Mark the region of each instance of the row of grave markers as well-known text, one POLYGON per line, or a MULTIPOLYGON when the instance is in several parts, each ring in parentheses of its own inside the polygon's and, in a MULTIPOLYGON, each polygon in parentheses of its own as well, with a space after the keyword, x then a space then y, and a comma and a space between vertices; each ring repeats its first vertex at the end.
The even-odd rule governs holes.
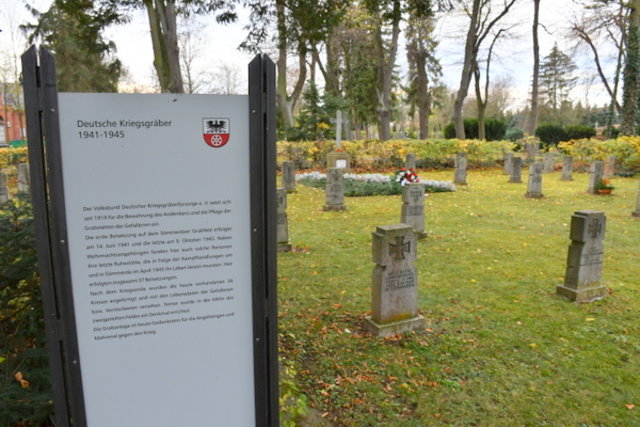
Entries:
MULTIPOLYGON (((407 184, 403 187, 400 223, 377 227, 372 236, 372 258, 375 265, 372 275, 371 294, 372 315, 366 317, 365 325, 372 334, 382 337, 424 328, 426 319, 418 313, 418 272, 413 263, 417 257, 417 239, 426 237, 424 230, 424 206, 425 194, 423 184, 407 184)), ((570 240, 564 282, 556 287, 556 294, 577 302, 589 302, 604 298, 608 290, 601 282, 604 249, 603 242, 605 234, 606 220, 604 212, 588 210, 574 212, 571 219, 570 240)), ((289 240, 286 207, 287 192, 295 191, 295 172, 292 162, 284 162, 283 188, 278 190, 278 246, 280 251, 291 251, 291 244, 289 240)), ((329 168, 327 176, 325 211, 345 211, 342 168, 329 168)), ((535 162, 529 166, 529 185, 526 197, 537 198, 542 197, 542 175, 545 170, 545 163, 535 162)), ((604 174, 604 162, 598 161, 591 165, 589 192, 594 193, 596 184, 604 174)), ((521 158, 513 157, 509 163, 510 182, 519 182, 521 158)), ((566 156, 563 163, 563 180, 572 180, 572 157, 566 156)), ((407 168, 415 168, 415 155, 407 155, 407 168)), ((464 166, 466 179, 466 156, 458 156, 455 164, 464 166)), ((639 188, 636 211, 631 214, 640 218, 640 192, 639 188)), ((462 177, 462 172, 455 175, 462 177)))

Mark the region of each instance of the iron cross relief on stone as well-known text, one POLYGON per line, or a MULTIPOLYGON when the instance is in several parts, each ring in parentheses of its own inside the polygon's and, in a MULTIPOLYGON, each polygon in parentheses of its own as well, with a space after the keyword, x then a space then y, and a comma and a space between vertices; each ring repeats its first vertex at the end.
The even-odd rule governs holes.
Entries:
POLYGON ((602 230, 602 223, 599 219, 595 218, 588 226, 588 231, 590 235, 594 240, 598 237, 602 230))
POLYGON ((396 244, 389 243, 389 252, 390 256, 392 256, 394 260, 400 260, 405 259, 405 253, 409 253, 411 249, 411 242, 404 242, 404 236, 395 236, 396 244))

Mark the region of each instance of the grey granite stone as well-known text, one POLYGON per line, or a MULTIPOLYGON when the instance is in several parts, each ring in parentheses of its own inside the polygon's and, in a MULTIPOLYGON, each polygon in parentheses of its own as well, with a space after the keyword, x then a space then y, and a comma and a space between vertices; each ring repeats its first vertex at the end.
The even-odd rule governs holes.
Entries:
POLYGON ((601 277, 604 254, 603 242, 605 234, 606 218, 603 212, 588 210, 576 211, 572 217, 570 234, 571 242, 568 253, 564 284, 557 286, 557 294, 567 297, 573 301, 586 302, 604 298, 607 292, 606 288, 601 283, 601 277))
POLYGON ((327 156, 327 169, 331 169, 335 168, 344 170, 344 172, 349 172, 351 165, 351 156, 347 153, 343 151, 331 151, 327 156))
POLYGON ((519 157, 514 157, 511 159, 510 176, 509 183, 522 183, 521 173, 522 167, 522 159, 519 157))
POLYGON ((409 170, 414 169, 415 171, 416 167, 416 155, 413 153, 408 153, 406 156, 405 168, 409 170))
POLYGON ((412 227, 418 238, 422 238, 426 237, 425 228, 425 209, 424 205, 425 197, 425 188, 423 184, 417 183, 413 183, 403 186, 401 214, 400 222, 408 225, 412 227))
POLYGON ((561 181, 571 181, 573 180, 572 176, 573 166, 573 157, 568 155, 563 156, 563 161, 562 172, 561 181))
POLYGON ((615 155, 611 155, 606 157, 604 165, 603 178, 609 179, 614 177, 616 168, 616 157, 615 155))
POLYGON ((597 186, 600 181, 603 177, 604 165, 602 161, 594 161, 591 165, 589 175, 589 182, 587 192, 591 194, 597 194, 597 186))
POLYGON ((639 184, 636 202, 636 208, 634 212, 632 212, 632 216, 636 217, 640 217, 640 181, 639 179, 639 184))
POLYGON ((326 211, 343 211, 347 209, 344 203, 344 186, 343 169, 339 168, 333 168, 328 170, 327 175, 326 190, 325 188, 326 198, 326 202, 323 208, 326 211))
POLYGON ((514 157, 514 153, 512 152, 505 152, 503 155, 503 164, 504 162, 503 169, 505 174, 510 175, 511 175, 511 169, 512 161, 514 157))
POLYGON ((284 190, 288 192, 296 192, 296 186, 295 167, 292 161, 283 161, 283 167, 282 171, 283 171, 282 181, 284 190))
POLYGON ((292 247, 290 243, 288 229, 287 204, 287 191, 280 188, 276 190, 277 210, 277 232, 278 252, 287 252, 291 251, 292 247))
POLYGON ((467 185, 467 157, 466 153, 457 153, 455 160, 454 184, 461 185, 467 185))
POLYGON ((539 162, 535 162, 529 166, 528 186, 528 190, 524 197, 531 198, 543 198, 542 187, 542 176, 543 164, 539 162))
POLYGON ((372 315, 367 317, 365 322, 369 331, 378 336, 388 336, 412 330, 424 328, 424 318, 418 313, 418 282, 416 269, 413 263, 417 256, 416 248, 417 242, 415 234, 410 226, 403 223, 378 227, 372 236, 372 252, 373 260, 376 264, 372 276, 372 315))

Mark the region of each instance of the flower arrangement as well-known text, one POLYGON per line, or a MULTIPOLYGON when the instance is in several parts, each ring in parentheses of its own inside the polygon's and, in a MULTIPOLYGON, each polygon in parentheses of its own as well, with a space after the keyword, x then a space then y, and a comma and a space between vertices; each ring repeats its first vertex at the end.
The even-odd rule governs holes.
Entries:
POLYGON ((420 179, 414 169, 406 169, 404 168, 396 173, 396 182, 400 183, 401 186, 405 186, 407 184, 420 182, 420 179))
POLYGON ((600 179, 597 184, 596 186, 596 190, 612 190, 616 188, 612 185, 611 186, 610 180, 606 179, 600 179))

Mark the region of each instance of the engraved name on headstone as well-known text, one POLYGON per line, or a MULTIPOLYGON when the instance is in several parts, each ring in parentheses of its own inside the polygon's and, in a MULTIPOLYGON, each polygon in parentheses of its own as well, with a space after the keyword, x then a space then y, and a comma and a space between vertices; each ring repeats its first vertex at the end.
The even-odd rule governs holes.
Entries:
POLYGON ((288 230, 287 203, 287 190, 280 188, 276 190, 277 208, 277 240, 278 244, 277 247, 279 252, 290 252, 292 248, 290 243, 288 230))
POLYGON ((296 186, 295 167, 292 161, 283 161, 283 177, 282 175, 283 188, 288 192, 296 192, 296 186))
POLYGON ((589 182, 587 192, 591 194, 597 194, 597 187, 603 176, 604 165, 602 161, 594 161, 590 167, 589 178, 589 182))
POLYGON ((529 169, 528 184, 528 190, 526 194, 525 192, 525 197, 530 198, 543 198, 542 187, 542 174, 543 166, 541 162, 537 162, 530 165, 529 169))
POLYGON ((454 184, 463 185, 467 185, 467 157, 466 153, 456 153, 455 163, 454 184))
POLYGON ((521 173, 522 167, 522 159, 519 157, 514 157, 511 159, 510 176, 509 183, 522 183, 521 173))
POLYGON ((576 211, 572 217, 570 234, 571 242, 568 253, 564 285, 557 285, 557 294, 564 296, 573 301, 584 302, 592 301, 606 297, 607 289, 601 283, 601 277, 604 254, 603 243, 606 225, 606 219, 604 212, 588 210, 576 211))
POLYGON ((425 217, 424 212, 425 188, 423 184, 417 183, 413 183, 403 186, 401 214, 400 222, 411 226, 416 233, 418 238, 423 238, 427 235, 424 231, 425 217))
POLYGON ((573 180, 572 176, 573 166, 573 157, 568 155, 563 156, 563 161, 562 172, 561 181, 571 181, 573 180))
POLYGON ((372 235, 372 256, 376 265, 373 271, 372 280, 372 315, 366 318, 366 326, 369 331, 378 336, 387 336, 423 328, 425 320, 418 312, 418 287, 417 272, 413 263, 416 258, 416 236, 411 227, 404 223, 378 227, 372 235))
POLYGON ((327 173, 327 179, 325 192, 326 194, 326 202, 323 208, 326 211, 343 211, 347 209, 344 203, 344 186, 343 169, 339 168, 330 168, 327 173))

